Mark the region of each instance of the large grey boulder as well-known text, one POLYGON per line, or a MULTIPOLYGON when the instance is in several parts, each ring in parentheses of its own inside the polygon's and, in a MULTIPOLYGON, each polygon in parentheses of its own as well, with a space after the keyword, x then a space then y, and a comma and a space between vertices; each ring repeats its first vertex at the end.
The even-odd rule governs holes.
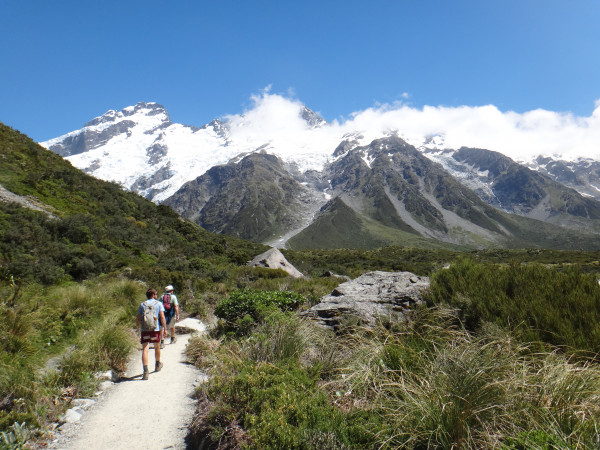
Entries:
POLYGON ((274 269, 281 269, 287 272, 291 276, 295 278, 301 278, 305 276, 288 262, 282 253, 276 248, 272 248, 257 256, 252 260, 247 263, 247 265, 255 267, 264 267, 274 269))
POLYGON ((430 286, 429 277, 421 277, 409 272, 391 272, 375 271, 366 273, 353 280, 341 284, 328 295, 321 298, 321 302, 308 310, 304 314, 319 321, 324 326, 336 329, 344 318, 352 317, 357 318, 363 325, 372 326, 379 320, 399 321, 403 319, 404 312, 418 304, 422 303, 422 293, 430 286))

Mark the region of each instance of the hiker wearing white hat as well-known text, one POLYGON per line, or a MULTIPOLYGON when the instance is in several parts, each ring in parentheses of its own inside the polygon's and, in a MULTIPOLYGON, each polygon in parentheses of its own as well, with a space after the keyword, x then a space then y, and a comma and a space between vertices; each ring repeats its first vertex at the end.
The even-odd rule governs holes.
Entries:
MULTIPOLYGON (((165 292, 160 299, 164 307, 165 311, 164 313, 167 327, 167 332, 170 330, 171 336, 171 344, 176 343, 175 330, 175 322, 180 320, 178 300, 174 292, 174 287, 170 284, 165 287, 165 292)), ((166 338, 166 332, 159 347, 164 348, 164 338, 166 338)))

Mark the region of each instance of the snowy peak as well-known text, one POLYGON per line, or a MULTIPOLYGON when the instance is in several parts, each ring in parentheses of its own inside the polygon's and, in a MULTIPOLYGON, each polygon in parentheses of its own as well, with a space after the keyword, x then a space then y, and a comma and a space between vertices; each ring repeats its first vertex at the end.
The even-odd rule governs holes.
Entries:
POLYGON ((306 107, 303 107, 300 113, 300 117, 312 128, 317 128, 326 125, 327 123, 321 116, 313 111, 306 107))
POLYGON ((126 118, 140 124, 145 121, 147 117, 151 117, 153 122, 157 120, 163 123, 170 123, 170 119, 166 110, 163 106, 153 102, 148 103, 140 102, 133 106, 127 107, 120 111, 110 110, 101 116, 94 119, 85 124, 83 128, 89 128, 104 124, 114 123, 126 118))
MULTIPOLYGON (((380 111, 369 111, 343 122, 328 122, 298 101, 267 93, 253 98, 254 105, 243 113, 221 117, 201 127, 172 123, 164 107, 156 103, 139 103, 119 111, 112 110, 90 121, 81 129, 41 144, 65 157, 75 166, 98 178, 115 182, 155 202, 173 205, 183 215, 214 231, 281 243, 310 223, 323 204, 338 197, 365 223, 356 229, 375 227, 366 242, 382 243, 380 236, 388 232, 402 241, 407 234, 463 245, 481 245, 511 241, 513 245, 520 245, 518 232, 540 234, 540 223, 576 228, 600 229, 600 204, 564 188, 568 180, 580 180, 574 188, 591 196, 600 194, 600 162, 588 160, 585 164, 557 163, 556 158, 538 158, 536 171, 530 170, 501 153, 462 144, 447 128, 432 129, 428 122, 421 122, 421 127, 409 128, 403 114, 390 116, 380 111), (518 219, 506 219, 505 212, 520 215, 518 219), (562 177, 562 184, 549 181, 562 177), (388 228, 381 234, 380 226, 388 228)), ((319 222, 331 233, 338 233, 337 220, 319 222)), ((549 239, 543 238, 538 245, 547 245, 549 239)))
POLYGON ((584 157, 575 159, 570 161, 552 158, 547 156, 540 156, 525 164, 531 169, 548 176, 561 183, 577 191, 585 196, 600 199, 600 161, 584 157))
MULTIPOLYGON (((119 136, 131 137, 134 133, 134 129, 140 130, 145 133, 151 133, 155 130, 167 127, 171 124, 169 116, 164 107, 156 103, 145 103, 141 102, 133 106, 128 107, 120 111, 110 110, 104 114, 86 123, 83 128, 41 143, 45 147, 65 157, 81 154, 104 146, 119 136)), ((76 166, 86 170, 88 167, 76 166)))

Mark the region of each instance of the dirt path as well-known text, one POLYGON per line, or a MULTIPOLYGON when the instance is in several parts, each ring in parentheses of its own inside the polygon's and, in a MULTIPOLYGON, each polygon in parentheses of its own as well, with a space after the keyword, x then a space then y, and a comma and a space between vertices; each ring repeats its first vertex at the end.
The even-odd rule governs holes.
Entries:
MULTIPOLYGON (((70 425, 50 447, 61 449, 142 449, 146 450, 159 449, 185 449, 185 436, 195 410, 195 401, 192 397, 195 384, 203 377, 200 371, 185 362, 184 349, 190 335, 178 335, 176 344, 167 343, 160 355, 165 367, 159 372, 151 372, 149 380, 142 380, 141 349, 136 353, 130 362, 127 373, 117 382, 100 395, 98 402, 83 414, 81 422, 75 425, 70 425)), ((154 369, 154 350, 149 353, 149 368, 154 369)))

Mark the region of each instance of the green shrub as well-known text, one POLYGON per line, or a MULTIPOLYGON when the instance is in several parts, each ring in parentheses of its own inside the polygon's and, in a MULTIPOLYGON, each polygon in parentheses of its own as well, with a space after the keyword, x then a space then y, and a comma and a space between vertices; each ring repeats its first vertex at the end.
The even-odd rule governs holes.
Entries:
POLYGON ((352 435, 367 436, 367 432, 355 432, 363 425, 348 420, 343 413, 330 403, 326 394, 317 387, 318 378, 299 367, 286 365, 280 366, 267 363, 244 364, 235 375, 228 377, 217 376, 209 383, 208 396, 214 399, 215 403, 208 417, 208 422, 216 426, 212 435, 215 440, 219 438, 223 432, 222 424, 238 423, 245 431, 250 439, 252 448, 284 448, 288 449, 301 448, 316 448, 317 443, 324 440, 334 444, 336 449, 351 444, 352 435))
POLYGON ((273 291, 273 290, 297 292, 306 298, 308 302, 308 306, 316 305, 322 297, 332 292, 344 279, 339 277, 319 277, 310 279, 306 278, 295 278, 287 277, 285 278, 260 278, 248 285, 248 287, 257 290, 273 291))
POLYGON ((539 341, 566 348, 572 352, 587 351, 592 356, 600 350, 600 313, 600 287, 595 276, 581 273, 576 267, 570 267, 561 272, 538 264, 511 264, 503 266, 479 264, 464 258, 446 270, 441 270, 432 276, 428 299, 431 304, 448 304, 460 310, 461 319, 469 330, 477 330, 482 323, 489 322, 513 329, 518 337, 525 342, 539 341))
POLYGON ((220 301, 216 307, 214 312, 217 317, 223 319, 226 323, 225 330, 230 330, 240 332, 247 332, 254 323, 261 320, 268 312, 272 308, 277 308, 283 311, 290 311, 298 308, 305 300, 303 296, 297 293, 288 291, 265 291, 244 289, 232 292, 229 297, 220 301))

